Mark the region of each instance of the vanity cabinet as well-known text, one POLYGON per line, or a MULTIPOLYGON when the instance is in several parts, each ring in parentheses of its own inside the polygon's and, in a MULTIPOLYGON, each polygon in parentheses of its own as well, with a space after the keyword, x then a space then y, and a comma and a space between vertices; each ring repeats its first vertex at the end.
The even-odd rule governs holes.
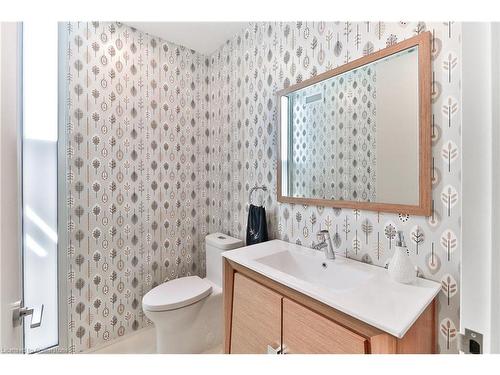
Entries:
POLYGON ((282 328, 284 351, 287 354, 326 354, 330 353, 343 354, 363 354, 368 353, 368 341, 363 337, 341 326, 335 322, 287 298, 283 298, 283 302, 282 318, 283 324, 282 328))
POLYGON ((225 340, 224 347, 225 353, 252 354, 278 353, 283 354, 358 354, 435 353, 435 302, 431 303, 412 326, 403 338, 398 338, 378 329, 272 280, 258 273, 229 260, 224 259, 224 320, 225 340))
POLYGON ((281 346, 281 324, 282 296, 237 272, 234 276, 234 290, 232 320, 232 332, 231 353, 247 353, 256 354, 261 353, 266 350, 268 345, 275 348, 281 346))

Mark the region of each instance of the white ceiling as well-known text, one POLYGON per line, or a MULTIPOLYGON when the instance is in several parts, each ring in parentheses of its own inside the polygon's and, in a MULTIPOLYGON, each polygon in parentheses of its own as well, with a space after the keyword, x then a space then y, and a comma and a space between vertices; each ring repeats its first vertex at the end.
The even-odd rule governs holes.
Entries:
POLYGON ((124 23, 139 30, 160 38, 191 49, 206 55, 210 54, 247 26, 249 22, 126 22, 124 23))

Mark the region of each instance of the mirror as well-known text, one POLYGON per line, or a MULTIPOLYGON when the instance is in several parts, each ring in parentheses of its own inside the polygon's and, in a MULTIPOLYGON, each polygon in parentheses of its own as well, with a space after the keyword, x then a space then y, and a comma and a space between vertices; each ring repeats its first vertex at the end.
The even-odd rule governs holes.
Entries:
POLYGON ((417 36, 290 87, 278 92, 279 114, 279 126, 278 201, 282 202, 429 215, 431 203, 430 164, 431 155, 430 138, 430 34, 424 33, 417 36))

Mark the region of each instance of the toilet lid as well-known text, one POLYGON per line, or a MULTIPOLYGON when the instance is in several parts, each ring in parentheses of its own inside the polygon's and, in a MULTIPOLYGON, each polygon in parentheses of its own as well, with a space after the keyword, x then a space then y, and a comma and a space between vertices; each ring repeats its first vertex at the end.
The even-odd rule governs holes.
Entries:
POLYGON ((197 276, 189 276, 168 281, 162 284, 157 286, 148 292, 143 298, 143 309, 149 311, 166 311, 180 308, 194 303, 211 294, 212 290, 212 286, 206 281, 197 276))

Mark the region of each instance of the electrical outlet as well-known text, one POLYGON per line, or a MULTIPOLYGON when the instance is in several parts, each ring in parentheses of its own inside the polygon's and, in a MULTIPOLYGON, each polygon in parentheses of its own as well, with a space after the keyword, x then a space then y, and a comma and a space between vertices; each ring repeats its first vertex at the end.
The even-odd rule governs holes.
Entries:
POLYGON ((466 328, 464 334, 459 334, 459 350, 465 354, 483 354, 483 334, 479 333, 466 328))

